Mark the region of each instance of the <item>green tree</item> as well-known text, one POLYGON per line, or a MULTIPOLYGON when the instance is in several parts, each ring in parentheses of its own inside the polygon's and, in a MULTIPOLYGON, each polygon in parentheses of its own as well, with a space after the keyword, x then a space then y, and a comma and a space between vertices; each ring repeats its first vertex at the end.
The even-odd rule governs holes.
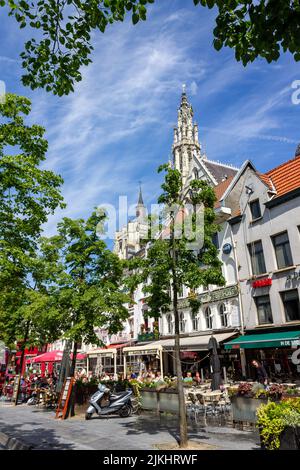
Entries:
POLYGON ((96 327, 105 328, 110 333, 115 333, 123 329, 123 322, 128 316, 128 312, 124 305, 129 299, 122 287, 123 271, 123 265, 119 258, 107 248, 105 242, 100 238, 101 228, 105 217, 94 212, 86 221, 82 219, 74 220, 65 217, 58 225, 58 235, 44 240, 43 253, 57 259, 58 271, 53 279, 52 294, 55 298, 60 317, 59 323, 63 333, 62 337, 73 342, 73 358, 71 372, 74 374, 78 343, 94 344, 98 345, 102 344, 95 331, 96 327))
MULTIPOLYGON (((37 32, 36 37, 25 42, 25 50, 21 53, 22 65, 26 72, 22 78, 23 84, 29 86, 33 89, 40 87, 59 95, 64 95, 74 90, 74 83, 82 79, 80 68, 92 62, 90 56, 93 49, 91 38, 93 30, 104 32, 109 24, 124 20, 126 14, 131 14, 134 25, 140 20, 147 20, 147 4, 153 4, 154 0, 36 0, 30 2, 23 0, 0 0, 0 6, 7 6, 10 17, 13 15, 21 28, 29 27, 37 32)), ((245 65, 261 56, 270 62, 278 59, 282 51, 291 53, 296 61, 300 61, 300 0, 191 0, 196 5, 216 9, 216 25, 214 29, 214 48, 219 51, 223 45, 235 49, 236 59, 245 65)))
POLYGON ((56 208, 64 206, 60 190, 63 181, 61 177, 50 171, 41 169, 40 165, 45 159, 48 143, 43 137, 44 129, 37 125, 27 126, 23 118, 30 113, 31 105, 29 99, 7 93, 5 102, 0 104, 0 271, 0 338, 10 347, 18 340, 23 340, 22 364, 26 345, 45 342, 46 338, 52 338, 54 322, 46 324, 54 311, 50 303, 45 282, 50 265, 38 256, 38 241, 42 231, 42 226, 47 220, 48 215, 53 213, 56 208))
MULTIPOLYGON (((167 225, 160 227, 160 236, 151 240, 145 258, 129 260, 128 264, 131 274, 128 280, 128 284, 132 290, 140 283, 144 284, 143 290, 146 296, 150 316, 157 318, 168 311, 172 310, 174 314, 175 326, 175 345, 174 349, 179 402, 180 447, 187 446, 187 425, 180 356, 180 330, 178 304, 178 294, 180 286, 184 285, 193 290, 201 286, 216 285, 224 285, 224 280, 221 269, 221 263, 217 255, 217 250, 212 241, 213 234, 218 231, 218 227, 215 223, 214 205, 216 198, 214 191, 207 182, 196 180, 192 181, 191 186, 190 202, 194 209, 190 214, 195 241, 199 240, 199 234, 203 242, 199 244, 198 248, 191 250, 190 241, 183 234, 181 238, 177 227, 182 224, 182 218, 184 202, 182 196, 182 178, 179 171, 171 168, 167 165, 163 165, 158 171, 166 171, 165 180, 162 186, 163 192, 157 201, 167 207, 168 219, 167 225), (202 208, 204 215, 204 224, 199 227, 197 221, 197 212, 202 208)), ((196 295, 189 299, 192 312, 198 312, 200 305, 196 295)), ((187 223, 189 217, 186 213, 183 223, 187 223)))

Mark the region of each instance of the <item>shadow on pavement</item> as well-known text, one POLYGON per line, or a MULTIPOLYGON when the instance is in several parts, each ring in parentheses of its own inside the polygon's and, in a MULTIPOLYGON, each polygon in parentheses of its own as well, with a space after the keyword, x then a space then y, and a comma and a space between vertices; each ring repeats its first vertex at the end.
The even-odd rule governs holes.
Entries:
POLYGON ((61 449, 66 450, 74 450, 77 446, 74 444, 61 443, 56 434, 52 429, 47 429, 41 426, 37 426, 35 422, 22 422, 22 429, 20 429, 20 424, 7 424, 0 420, 0 428, 2 432, 10 437, 14 438, 29 446, 34 450, 41 449, 57 450, 61 449), (23 427, 32 427, 32 429, 23 429, 23 427))

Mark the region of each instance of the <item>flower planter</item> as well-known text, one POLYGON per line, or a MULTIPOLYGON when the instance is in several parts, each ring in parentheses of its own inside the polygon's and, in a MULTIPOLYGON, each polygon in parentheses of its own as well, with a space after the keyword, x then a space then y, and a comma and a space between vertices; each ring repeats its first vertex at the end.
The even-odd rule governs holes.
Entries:
POLYGON ((282 433, 280 437, 280 450, 300 450, 300 429, 299 425, 298 427, 287 426, 282 433))
POLYGON ((234 396, 230 398, 232 406, 232 415, 233 421, 243 422, 256 423, 257 419, 256 412, 260 405, 267 404, 268 400, 267 398, 258 399, 256 398, 251 398, 239 396, 234 396))
POLYGON ((168 412, 177 414, 179 409, 178 404, 178 393, 174 390, 171 391, 167 390, 162 391, 152 390, 140 390, 141 400, 141 405, 142 409, 159 412, 168 412))

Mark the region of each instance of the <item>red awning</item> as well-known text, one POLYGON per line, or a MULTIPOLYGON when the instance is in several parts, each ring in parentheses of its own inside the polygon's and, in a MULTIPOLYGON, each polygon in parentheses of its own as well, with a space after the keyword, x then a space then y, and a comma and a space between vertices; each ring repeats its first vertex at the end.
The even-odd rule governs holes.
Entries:
MULTIPOLYGON (((34 363, 56 362, 61 362, 63 355, 63 351, 60 351, 57 350, 48 352, 45 353, 40 355, 26 361, 27 364, 34 363)), ((86 354, 78 353, 76 358, 77 360, 81 360, 86 359, 86 354)), ((70 355, 70 356, 72 360, 73 354, 70 355)))

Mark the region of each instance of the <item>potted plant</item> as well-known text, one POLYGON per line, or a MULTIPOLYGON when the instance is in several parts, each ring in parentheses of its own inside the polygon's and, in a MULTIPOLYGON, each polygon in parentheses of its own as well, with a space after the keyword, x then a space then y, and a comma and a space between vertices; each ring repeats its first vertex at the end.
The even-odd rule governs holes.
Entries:
POLYGON ((257 418, 256 416, 256 412, 259 407, 263 403, 267 403, 268 399, 268 391, 264 387, 264 386, 258 383, 253 384, 246 382, 241 382, 237 388, 229 388, 228 392, 230 397, 232 408, 232 416, 234 422, 244 422, 255 423, 257 418))
POLYGON ((268 450, 274 450, 279 449, 283 450, 292 449, 300 449, 300 398, 281 400, 280 402, 270 402, 264 405, 261 405, 257 411, 257 425, 260 431, 261 447, 268 450))

